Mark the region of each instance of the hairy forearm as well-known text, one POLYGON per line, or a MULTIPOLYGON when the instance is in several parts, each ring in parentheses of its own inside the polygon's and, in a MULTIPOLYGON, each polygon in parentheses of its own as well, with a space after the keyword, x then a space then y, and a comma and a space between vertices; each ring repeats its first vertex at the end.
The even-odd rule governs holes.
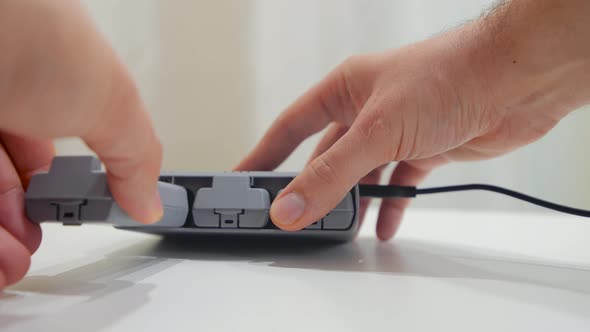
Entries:
POLYGON ((463 33, 469 36, 471 46, 466 48, 475 67, 480 68, 478 74, 498 107, 515 108, 526 106, 561 115, 590 102, 590 46, 588 42, 590 34, 590 22, 587 18, 590 13, 590 1, 584 0, 513 0, 501 3, 483 17, 466 27, 463 33))

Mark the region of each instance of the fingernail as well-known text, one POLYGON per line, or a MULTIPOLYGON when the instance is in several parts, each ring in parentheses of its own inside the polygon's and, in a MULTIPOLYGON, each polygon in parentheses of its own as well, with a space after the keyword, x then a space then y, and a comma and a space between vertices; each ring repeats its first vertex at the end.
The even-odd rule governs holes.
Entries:
POLYGON ((274 221, 280 224, 287 225, 293 224, 296 221, 303 215, 305 208, 305 203, 303 198, 299 195, 295 193, 289 193, 277 201, 273 203, 272 210, 272 216, 274 221))
POLYGON ((150 223, 154 223, 161 220, 163 216, 164 213, 160 195, 158 190, 156 189, 153 194, 150 200, 150 202, 148 206, 149 215, 150 219, 147 221, 150 223))

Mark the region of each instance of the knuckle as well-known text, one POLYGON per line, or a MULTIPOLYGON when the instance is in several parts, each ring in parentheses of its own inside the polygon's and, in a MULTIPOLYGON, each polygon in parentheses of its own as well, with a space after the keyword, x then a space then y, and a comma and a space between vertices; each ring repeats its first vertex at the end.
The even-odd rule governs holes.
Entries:
POLYGON ((343 62, 343 69, 355 70, 363 67, 367 64, 368 60, 368 56, 363 54, 355 54, 357 55, 348 56, 343 62))
POLYGON ((338 178, 336 170, 332 164, 325 156, 321 155, 312 161, 309 166, 310 170, 312 173, 313 177, 323 184, 331 184, 338 183, 338 178))
POLYGON ((481 108, 477 114, 479 115, 477 125, 478 125, 478 129, 481 134, 497 129, 498 125, 499 127, 505 119, 505 115, 502 111, 497 108, 493 106, 489 106, 481 108))
POLYGON ((347 58, 342 64, 339 71, 340 75, 339 79, 340 85, 341 95, 346 97, 340 102, 343 104, 354 110, 353 116, 356 116, 360 111, 368 99, 371 92, 370 76, 372 59, 369 55, 354 55, 347 58))
POLYGON ((383 109, 378 109, 371 112, 357 125, 357 131, 362 142, 361 143, 368 147, 372 147, 371 151, 374 153, 375 162, 385 163, 398 159, 397 143, 400 139, 399 131, 396 131, 393 127, 392 122, 386 115, 383 109))
POLYGON ((110 175, 120 180, 137 179, 146 177, 149 179, 155 179, 159 176, 160 172, 163 149, 161 142, 154 135, 152 139, 143 141, 135 146, 135 150, 130 150, 130 146, 121 149, 111 156, 102 157, 105 163, 110 175))
POLYGON ((349 127, 348 126, 337 123, 333 123, 335 124, 332 124, 333 132, 335 137, 342 137, 349 129, 349 127))

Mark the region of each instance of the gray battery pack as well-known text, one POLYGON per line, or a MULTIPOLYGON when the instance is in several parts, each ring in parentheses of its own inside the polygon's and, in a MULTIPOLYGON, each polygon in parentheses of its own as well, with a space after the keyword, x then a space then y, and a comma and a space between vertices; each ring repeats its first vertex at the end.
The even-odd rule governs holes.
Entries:
POLYGON ((133 220, 116 204, 109 191, 106 174, 101 169, 101 164, 97 158, 85 156, 78 157, 55 157, 48 173, 35 174, 32 178, 25 194, 25 207, 28 218, 35 222, 50 221, 59 221, 66 225, 80 225, 86 222, 93 222, 110 223, 117 226, 176 227, 180 227, 184 224, 189 210, 187 196, 187 192, 183 187, 161 182, 158 183, 158 188, 164 209, 163 219, 152 225, 143 225, 133 220))
POLYGON ((25 194, 25 207, 28 218, 34 222, 60 222, 66 225, 79 225, 90 222, 110 224, 121 229, 168 235, 183 234, 192 236, 281 237, 310 238, 343 241, 352 239, 358 229, 358 186, 354 187, 330 213, 305 229, 297 232, 287 232, 275 227, 268 213, 272 202, 297 174, 293 173, 259 172, 163 172, 157 185, 164 207, 164 214, 162 220, 150 225, 141 224, 133 220, 117 205, 109 191, 106 174, 101 168, 100 161, 93 156, 62 156, 55 158, 48 172, 36 174, 32 178, 25 194))

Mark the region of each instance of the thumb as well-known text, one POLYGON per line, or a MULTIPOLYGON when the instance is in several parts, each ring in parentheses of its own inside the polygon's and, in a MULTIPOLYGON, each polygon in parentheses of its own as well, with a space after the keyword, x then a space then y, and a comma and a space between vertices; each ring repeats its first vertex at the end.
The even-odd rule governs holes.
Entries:
POLYGON ((272 221, 280 228, 289 231, 294 231, 302 229, 325 216, 339 203, 361 178, 384 163, 382 151, 379 144, 369 144, 372 138, 362 133, 358 126, 354 126, 329 149, 310 162, 306 168, 288 185, 274 201, 270 212, 272 221))

